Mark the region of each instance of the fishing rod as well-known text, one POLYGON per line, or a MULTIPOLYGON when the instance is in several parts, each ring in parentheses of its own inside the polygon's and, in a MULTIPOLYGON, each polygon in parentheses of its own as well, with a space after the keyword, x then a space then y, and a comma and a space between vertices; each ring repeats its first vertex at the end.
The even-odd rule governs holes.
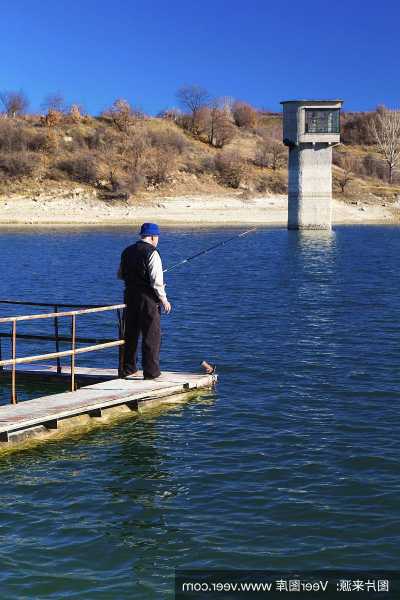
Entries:
POLYGON ((226 244, 233 240, 247 235, 256 231, 258 228, 253 228, 243 232, 216 244, 193 255, 188 257, 169 267, 163 270, 164 273, 171 271, 179 266, 191 261, 192 260, 213 250, 226 244))

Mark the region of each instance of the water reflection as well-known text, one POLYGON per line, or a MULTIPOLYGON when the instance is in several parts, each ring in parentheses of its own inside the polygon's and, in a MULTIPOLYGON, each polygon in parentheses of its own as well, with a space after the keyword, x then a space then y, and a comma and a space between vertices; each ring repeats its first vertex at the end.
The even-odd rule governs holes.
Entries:
POLYGON ((334 245, 336 238, 336 234, 334 230, 304 230, 296 232, 300 247, 305 248, 318 248, 322 249, 325 248, 329 248, 334 245))
POLYGON ((319 377, 320 367, 325 366, 330 377, 330 367, 340 351, 336 329, 336 315, 337 293, 338 263, 336 234, 334 231, 318 230, 289 232, 288 241, 290 256, 289 264, 291 273, 288 313, 288 329, 292 338, 292 363, 296 377, 300 372, 303 383, 319 388, 322 383, 319 377))
POLYGON ((300 275, 296 278, 301 285, 304 275, 311 273, 328 273, 334 266, 336 254, 336 235, 334 231, 316 230, 307 231, 289 232, 288 239, 289 248, 292 250, 291 259, 297 269, 301 269, 300 275))

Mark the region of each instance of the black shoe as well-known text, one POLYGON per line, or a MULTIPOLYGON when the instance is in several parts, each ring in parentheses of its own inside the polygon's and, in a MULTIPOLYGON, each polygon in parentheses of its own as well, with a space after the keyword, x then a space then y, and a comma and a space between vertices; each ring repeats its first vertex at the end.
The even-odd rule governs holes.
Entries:
POLYGON ((157 379, 161 376, 161 372, 158 376, 149 376, 147 375, 143 377, 145 381, 146 380, 153 380, 157 379))

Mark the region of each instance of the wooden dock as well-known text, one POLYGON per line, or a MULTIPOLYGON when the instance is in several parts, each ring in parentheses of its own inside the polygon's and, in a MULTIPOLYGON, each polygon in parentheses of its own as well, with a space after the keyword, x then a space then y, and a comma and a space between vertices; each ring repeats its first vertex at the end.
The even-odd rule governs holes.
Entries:
POLYGON ((123 332, 124 320, 122 310, 126 308, 125 303, 106 306, 98 305, 79 307, 75 310, 63 310, 77 306, 57 303, 43 305, 33 302, 2 300, 0 303, 52 307, 53 312, 18 315, 0 318, 0 324, 11 327, 11 333, 0 333, 0 337, 8 337, 11 341, 11 358, 2 359, 1 342, 0 347, 0 378, 11 381, 11 404, 0 407, 0 447, 5 448, 33 437, 49 437, 77 425, 104 422, 109 415, 139 413, 151 407, 174 401, 171 397, 210 387, 218 380, 215 374, 197 374, 181 372, 164 372, 155 380, 144 380, 142 373, 123 379, 118 378, 118 370, 80 367, 76 364, 77 356, 111 348, 120 348, 119 365, 123 356, 121 352, 125 343, 123 332), (77 334, 77 317, 108 312, 116 312, 118 325, 118 339, 81 338, 77 334), (68 384, 71 391, 18 402, 17 379, 21 381, 26 379, 44 381, 54 380, 68 384), (56 352, 26 356, 17 355, 17 340, 21 339, 54 341, 56 352), (20 333, 19 326, 25 322, 52 319, 54 327, 54 336, 20 333), (71 318, 71 335, 59 336, 58 323, 60 318, 71 318), (71 347, 66 350, 60 350, 60 342, 67 342, 71 347), (69 366, 61 365, 61 358, 69 360, 69 366), (49 366, 47 361, 56 359, 56 366, 49 366), (81 346, 82 342, 89 345, 81 346))
MULTIPOLYGON (((77 418, 86 423, 95 418, 98 423, 104 417, 113 412, 139 413, 151 407, 170 402, 172 396, 211 387, 217 382, 217 375, 198 374, 182 372, 163 372, 161 376, 155 380, 144 380, 141 373, 126 379, 117 379, 117 371, 113 369, 89 369, 77 368, 77 380, 89 384, 74 391, 55 394, 0 407, 0 448, 13 444, 22 442, 32 437, 45 437, 49 432, 62 431, 69 422, 76 422, 77 418)), ((70 369, 66 368, 63 374, 57 374, 55 367, 24 365, 24 369, 18 369, 18 379, 37 377, 41 380, 67 378, 71 377, 70 369)), ((9 369, 3 369, 2 377, 10 377, 9 369)))
MULTIPOLYGON (((19 381, 29 380, 36 381, 60 381, 65 380, 68 384, 71 379, 71 367, 67 364, 62 366, 61 372, 58 372, 56 365, 38 364, 25 364, 16 366, 16 374, 19 381)), ((102 369, 94 367, 81 367, 75 366, 75 375, 76 383, 80 385, 86 383, 86 384, 109 380, 118 378, 118 373, 117 369, 102 369)), ((0 378, 11 378, 12 374, 12 367, 4 367, 0 374, 0 378)))

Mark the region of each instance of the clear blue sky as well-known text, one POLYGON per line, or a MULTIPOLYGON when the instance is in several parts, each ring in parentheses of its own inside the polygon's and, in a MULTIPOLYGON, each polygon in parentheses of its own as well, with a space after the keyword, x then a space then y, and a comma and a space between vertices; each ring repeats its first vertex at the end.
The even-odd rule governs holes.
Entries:
POLYGON ((215 96, 230 96, 248 101, 256 106, 279 110, 279 100, 295 98, 344 98, 346 110, 369 110, 381 103, 393 108, 400 105, 399 67, 400 47, 399 23, 400 3, 394 0, 338 0, 334 2, 307 0, 290 0, 271 2, 267 0, 80 0, 15 0, 1 3, 0 22, 0 90, 24 89, 31 101, 31 110, 37 110, 44 97, 50 92, 61 91, 68 101, 82 103, 89 112, 97 114, 118 97, 123 97, 152 115, 166 107, 176 105, 175 92, 182 84, 193 83, 204 86, 215 96))

